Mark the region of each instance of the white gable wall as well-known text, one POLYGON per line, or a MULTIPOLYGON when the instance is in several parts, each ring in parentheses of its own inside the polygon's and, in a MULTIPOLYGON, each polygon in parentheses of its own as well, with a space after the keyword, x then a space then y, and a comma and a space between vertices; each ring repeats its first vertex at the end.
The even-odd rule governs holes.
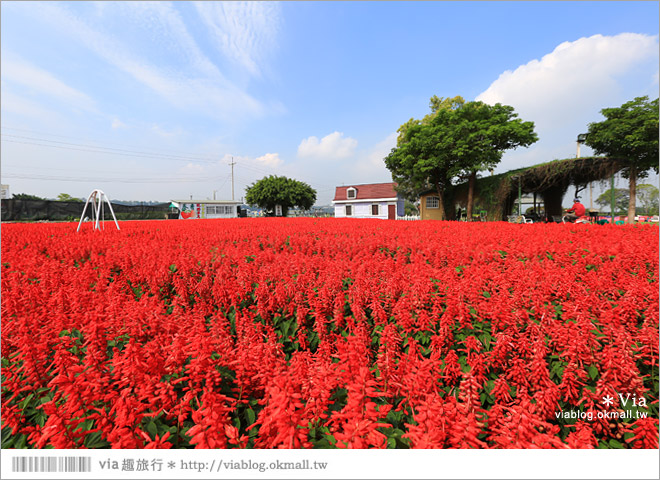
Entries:
POLYGON ((345 211, 345 205, 353 205, 353 215, 347 218, 361 218, 388 219, 388 205, 397 205, 397 202, 365 202, 355 201, 355 202, 335 204, 334 208, 335 210, 335 218, 346 218, 345 211), (372 211, 371 209, 374 204, 379 204, 379 216, 372 215, 372 211))

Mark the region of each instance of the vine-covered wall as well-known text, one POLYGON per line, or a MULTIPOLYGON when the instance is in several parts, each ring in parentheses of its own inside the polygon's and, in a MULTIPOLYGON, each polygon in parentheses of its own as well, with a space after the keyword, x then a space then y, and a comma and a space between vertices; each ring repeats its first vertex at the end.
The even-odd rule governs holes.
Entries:
MULTIPOLYGON (((604 179, 625 168, 625 160, 607 157, 584 157, 557 160, 529 167, 518 169, 495 175, 487 175, 477 179, 475 184, 473 212, 486 211, 488 220, 504 220, 511 214, 518 195, 519 184, 523 195, 536 192, 545 205, 545 210, 548 217, 562 215, 562 199, 570 185, 584 185, 590 182, 604 179)), ((449 203, 448 210, 454 210, 458 207, 464 208, 467 204, 468 184, 464 182, 455 187, 453 209, 449 203)))

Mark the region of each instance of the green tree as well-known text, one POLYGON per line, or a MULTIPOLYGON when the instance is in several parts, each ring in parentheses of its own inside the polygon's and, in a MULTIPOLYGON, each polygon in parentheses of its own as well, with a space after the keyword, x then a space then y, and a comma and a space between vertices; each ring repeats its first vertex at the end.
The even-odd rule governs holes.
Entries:
POLYGON ((302 182, 282 176, 275 176, 271 175, 263 178, 246 188, 246 203, 266 209, 267 215, 274 216, 276 204, 282 206, 282 213, 285 217, 291 207, 297 207, 306 210, 310 209, 314 204, 316 200, 316 191, 306 183, 302 182))
POLYGON ((641 184, 636 186, 637 198, 641 204, 644 214, 649 215, 659 215, 659 189, 651 184, 641 184))
POLYGON ((605 117, 605 121, 589 123, 588 133, 585 143, 594 150, 596 154, 622 158, 625 162, 625 167, 622 172, 623 176, 629 179, 629 186, 628 223, 634 222, 635 215, 636 183, 638 178, 645 178, 652 168, 658 174, 659 107, 658 98, 650 102, 648 96, 644 96, 625 103, 621 107, 607 108, 601 110, 601 114, 605 117))
POLYGON ((12 199, 23 200, 45 200, 44 198, 34 195, 22 193, 18 193, 20 194, 14 194, 12 195, 12 199))
POLYGON ((82 202, 82 199, 73 197, 70 195, 66 193, 60 193, 57 197, 57 201, 68 202, 82 202))
POLYGON ((405 199, 404 204, 404 214, 407 216, 414 216, 419 215, 419 210, 416 204, 409 200, 405 199))
POLYGON ((440 110, 454 110, 461 107, 465 102, 462 96, 457 96, 450 98, 439 97, 435 95, 430 99, 429 106, 432 112, 426 115, 422 120, 412 118, 398 128, 397 133, 398 131, 397 146, 399 146, 405 142, 405 134, 409 128, 415 125, 428 125, 440 110))
POLYGON ((461 107, 451 111, 445 110, 438 114, 432 123, 441 124, 443 128, 443 134, 451 136, 453 154, 456 158, 456 175, 468 179, 467 217, 471 220, 473 211, 474 187, 478 172, 493 169, 501 160, 504 151, 522 146, 526 147, 536 142, 539 138, 534 131, 534 123, 521 121, 511 106, 499 104, 491 105, 476 101, 466 103, 461 107))
MULTIPOLYGON (((435 95, 430 98, 429 105, 431 112, 423 117, 421 120, 412 118, 400 126, 398 130, 397 147, 400 147, 408 142, 411 137, 410 129, 416 129, 421 126, 429 125, 432 119, 442 110, 453 110, 462 106, 465 102, 462 96, 448 97, 439 97, 435 95)), ((397 182, 396 190, 400 193, 407 199, 411 201, 417 201, 421 191, 437 187, 436 183, 431 179, 415 178, 403 176, 397 176, 395 179, 397 182)), ((412 147, 410 151, 416 151, 412 147)), ((439 206, 442 210, 443 205, 439 206)))
MULTIPOLYGON (((629 189, 616 188, 614 189, 615 203, 615 210, 614 215, 618 212, 623 212, 627 209, 629 202, 629 189)), ((612 189, 611 188, 606 191, 600 194, 596 200, 596 203, 604 209, 610 210, 611 208, 612 189)))
POLYGON ((411 125, 406 131, 401 145, 393 149, 388 156, 384 159, 386 166, 391 172, 393 180, 398 183, 397 190, 410 200, 416 199, 422 191, 432 189, 438 192, 440 199, 439 206, 441 218, 445 218, 444 197, 445 193, 451 185, 451 173, 455 159, 447 153, 448 147, 443 144, 443 139, 435 135, 435 126, 420 124, 411 125))
POLYGON ((469 182, 468 203, 468 219, 472 215, 475 179, 479 171, 491 169, 499 162, 505 150, 529 145, 537 141, 533 122, 524 122, 518 118, 512 107, 500 104, 488 105, 482 102, 461 102, 451 100, 437 102, 438 107, 426 121, 408 122, 400 129, 401 138, 397 145, 385 159, 386 166, 406 197, 411 198, 431 188, 437 191, 440 198, 440 207, 441 218, 445 218, 445 195, 451 187, 453 178, 467 178, 469 182))

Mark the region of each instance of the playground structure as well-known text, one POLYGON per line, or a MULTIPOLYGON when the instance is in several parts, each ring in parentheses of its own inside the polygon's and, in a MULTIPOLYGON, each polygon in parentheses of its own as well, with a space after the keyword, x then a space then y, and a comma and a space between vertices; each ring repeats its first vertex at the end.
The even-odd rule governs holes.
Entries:
POLYGON ((110 201, 105 193, 99 189, 95 189, 90 194, 87 199, 78 225, 77 232, 80 231, 81 226, 86 217, 85 218, 85 213, 91 201, 91 219, 94 224, 93 230, 104 230, 104 211, 103 200, 105 199, 117 229, 120 230, 119 226, 110 201))

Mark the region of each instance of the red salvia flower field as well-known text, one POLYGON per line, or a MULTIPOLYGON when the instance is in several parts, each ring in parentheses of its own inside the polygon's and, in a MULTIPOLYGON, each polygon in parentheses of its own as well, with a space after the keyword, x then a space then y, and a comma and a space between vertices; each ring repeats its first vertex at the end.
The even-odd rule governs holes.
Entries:
POLYGON ((121 230, 75 232, 75 224, 5 224, 2 229, 2 447, 11 448, 658 448, 658 228, 650 226, 520 225, 501 223, 401 222, 348 219, 233 219, 225 220, 123 222, 121 230))

